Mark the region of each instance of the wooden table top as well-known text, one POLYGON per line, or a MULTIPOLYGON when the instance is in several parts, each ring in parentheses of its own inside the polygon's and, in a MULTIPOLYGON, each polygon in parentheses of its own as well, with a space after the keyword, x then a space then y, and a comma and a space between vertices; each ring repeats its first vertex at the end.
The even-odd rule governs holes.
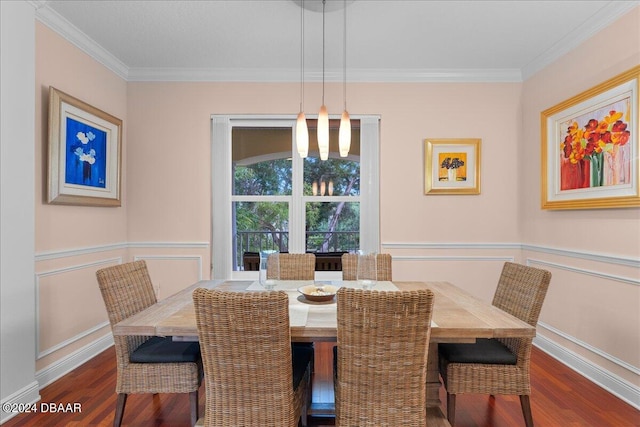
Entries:
MULTIPOLYGON (((432 342, 472 342, 477 338, 510 337, 534 337, 536 332, 534 327, 447 282, 392 281, 394 286, 401 290, 428 288, 434 292, 435 296, 431 337, 432 342)), ((203 280, 163 300, 141 312, 115 325, 113 331, 114 335, 187 336, 197 336, 197 328, 192 298, 192 291, 199 287, 224 290, 245 291, 251 286, 252 281, 203 280)), ((295 289, 301 284, 291 281, 290 305, 305 309, 304 325, 292 325, 291 329, 292 341, 335 341, 337 333, 336 306, 335 300, 329 303, 308 303, 295 289)))

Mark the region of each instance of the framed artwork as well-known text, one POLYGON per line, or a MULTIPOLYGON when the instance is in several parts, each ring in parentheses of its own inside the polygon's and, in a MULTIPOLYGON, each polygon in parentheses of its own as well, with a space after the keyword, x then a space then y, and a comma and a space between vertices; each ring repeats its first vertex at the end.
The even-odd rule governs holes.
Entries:
POLYGON ((555 106, 541 112, 541 209, 578 209, 640 207, 638 156, 639 152, 638 133, 639 108, 638 93, 640 74, 640 65, 555 106))
POLYGON ((425 139, 425 178, 424 182, 426 195, 437 194, 458 194, 471 195, 480 194, 480 139, 425 139))
POLYGON ((121 153, 122 121, 111 115, 50 86, 49 93, 49 148, 48 171, 48 203, 56 204, 102 206, 121 206, 121 153))

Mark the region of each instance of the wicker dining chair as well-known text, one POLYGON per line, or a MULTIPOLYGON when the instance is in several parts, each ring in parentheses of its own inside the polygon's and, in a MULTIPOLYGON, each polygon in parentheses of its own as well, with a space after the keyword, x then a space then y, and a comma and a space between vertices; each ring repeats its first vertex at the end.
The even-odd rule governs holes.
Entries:
MULTIPOLYGON (((267 279, 290 280, 314 280, 315 276, 316 256, 311 253, 279 253, 277 257, 269 257, 267 263, 267 279), (274 269, 271 264, 277 260, 278 262, 278 269, 274 269), (274 277, 273 271, 278 271, 278 277, 274 277)), ((313 353, 315 350, 315 344, 312 342, 294 342, 295 347, 308 347, 313 353)), ((315 367, 314 363, 315 361, 312 356, 311 369, 313 374, 315 367)), ((311 390, 309 393, 309 400, 311 397, 311 390)))
MULTIPOLYGON (((390 254, 386 253, 381 253, 377 255, 376 263, 377 277, 377 281, 392 281, 392 258, 390 254)), ((342 256, 342 274, 343 280, 353 281, 357 279, 358 259, 358 254, 352 253, 348 253, 343 255, 342 256)))
POLYGON ((237 292, 210 290, 198 288, 193 294, 196 317, 205 373, 206 404, 204 418, 197 423, 206 427, 231 426, 296 427, 300 421, 306 427, 308 394, 308 386, 310 382, 310 362, 313 352, 309 348, 292 346, 289 322, 289 306, 287 293, 283 291, 249 292, 237 292))
POLYGON ((267 264, 267 278, 285 280, 314 280, 315 274, 315 267, 316 259, 314 254, 310 253, 281 253, 276 257, 270 257, 267 264), (270 275, 270 270, 274 271, 268 267, 273 260, 279 260, 279 277, 277 278, 270 275))
MULTIPOLYGON (((191 426, 198 420, 198 390, 203 377, 202 361, 198 342, 173 341, 171 337, 127 336, 114 336, 117 365, 117 379, 116 386, 117 400, 114 421, 115 427, 121 424, 128 395, 142 393, 190 393, 191 426)), ((96 272, 97 279, 104 301, 112 329, 119 322, 141 311, 157 302, 152 283, 144 259, 101 269, 96 272)))
POLYGON ((347 288, 340 288, 337 294, 337 345, 334 349, 334 374, 336 426, 351 427, 397 427, 423 427, 427 426, 426 387, 426 373, 434 295, 432 291, 427 289, 407 291, 376 291, 347 288))
MULTIPOLYGON (((439 368, 447 393, 447 418, 453 427, 455 420, 456 394, 470 393, 496 395, 519 395, 526 427, 533 427, 533 422, 530 404, 530 362, 532 338, 501 338, 499 339, 479 339, 474 343, 457 343, 439 344, 439 368)), ((544 301, 551 277, 551 273, 545 270, 508 262, 504 264, 492 304, 535 327, 544 301)))

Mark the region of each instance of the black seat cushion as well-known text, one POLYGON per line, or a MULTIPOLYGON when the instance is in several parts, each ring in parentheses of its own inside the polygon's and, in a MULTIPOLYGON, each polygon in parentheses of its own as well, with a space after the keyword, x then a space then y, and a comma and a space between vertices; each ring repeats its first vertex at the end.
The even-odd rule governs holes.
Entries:
POLYGON ((517 361, 515 355, 506 346, 496 339, 477 339, 475 343, 453 343, 439 344, 439 355, 451 363, 467 363, 492 364, 515 365, 517 361))
POLYGON ((170 337, 153 337, 146 341, 131 353, 130 358, 130 362, 135 363, 162 363, 185 362, 196 362, 201 359, 200 346, 198 342, 175 341, 170 337))
POLYGON ((311 362, 314 356, 314 350, 312 346, 298 345, 292 345, 292 357, 293 379, 293 388, 296 389, 299 385, 303 377, 308 366, 311 362))
POLYGON ((293 342, 292 345, 295 346, 307 347, 314 348, 314 343, 312 342, 293 342))

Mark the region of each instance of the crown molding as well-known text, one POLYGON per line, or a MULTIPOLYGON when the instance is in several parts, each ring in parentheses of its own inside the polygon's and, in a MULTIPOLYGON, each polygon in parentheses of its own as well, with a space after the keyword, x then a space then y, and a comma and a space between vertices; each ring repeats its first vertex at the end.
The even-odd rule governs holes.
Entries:
POLYGON ((26 0, 27 3, 31 5, 37 10, 43 7, 47 4, 49 0, 26 0))
MULTIPOLYGON (((39 1, 35 17, 41 22, 122 78, 128 81, 156 81, 197 82, 201 81, 218 82, 299 82, 300 75, 298 69, 215 69, 193 68, 130 68, 63 17, 48 7, 45 1, 39 1)), ((348 69, 348 82, 461 82, 522 82, 522 75, 519 69, 392 69, 348 69)), ((342 70, 330 70, 325 72, 325 80, 331 82, 342 82, 342 70)), ((305 82, 322 82, 322 72, 312 70, 305 73, 305 82)))
MULTIPOLYGON (((522 82, 521 70, 515 69, 399 69, 349 69, 347 81, 352 82, 406 83, 435 82, 522 82)), ((262 82, 299 83, 300 75, 299 69, 213 69, 191 68, 130 68, 128 74, 128 81, 183 81, 196 82, 200 81, 219 82, 262 82)), ((322 71, 307 71, 304 78, 306 83, 322 82, 322 71)), ((325 82, 342 82, 342 71, 325 71, 325 82)))
MULTIPOLYGON (((570 51, 625 14, 640 5, 640 1, 633 1, 612 1, 588 21, 521 69, 349 69, 347 82, 407 82, 523 82, 570 51)), ((28 0, 36 9, 36 18, 87 54, 127 81, 176 81, 195 82, 199 81, 220 82, 299 82, 299 69, 207 69, 185 68, 130 68, 59 14, 48 7, 46 0, 28 0)), ((342 71, 327 71, 324 80, 338 82, 342 81, 342 71)), ((316 71, 305 73, 305 82, 322 82, 322 74, 316 71)))
POLYGON ((611 1, 589 20, 585 22, 549 49, 522 68, 522 81, 526 80, 535 74, 572 50, 611 24, 624 15, 640 5, 640 1, 632 0, 634 1, 611 1))
POLYGON ((36 11, 36 19, 56 32, 78 48, 125 80, 128 80, 128 67, 112 54, 63 17, 56 12, 49 8, 46 2, 40 2, 41 6, 36 11))

